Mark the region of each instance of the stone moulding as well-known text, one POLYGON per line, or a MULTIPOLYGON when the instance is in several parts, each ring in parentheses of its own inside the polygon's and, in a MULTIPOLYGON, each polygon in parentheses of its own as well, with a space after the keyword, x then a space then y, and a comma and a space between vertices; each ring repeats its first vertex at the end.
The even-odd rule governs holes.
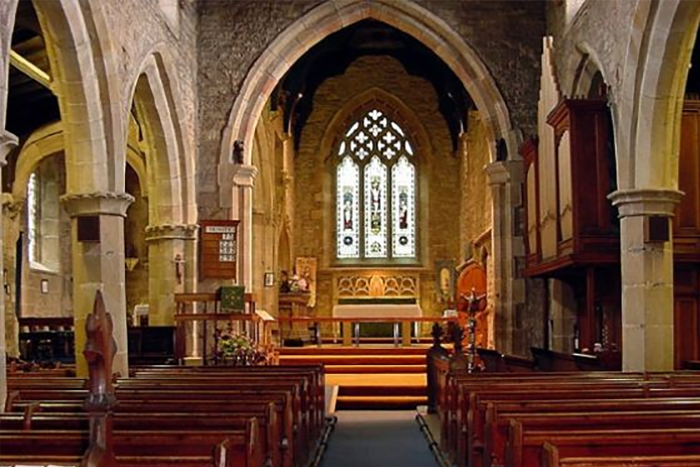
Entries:
POLYGON ((133 203, 134 197, 127 193, 123 192, 119 193, 113 192, 93 192, 91 193, 66 194, 61 197, 61 201, 71 217, 94 215, 105 215, 126 217, 127 208, 133 203))
POLYGON ((628 189, 615 191, 607 197, 619 211, 619 217, 646 216, 655 215, 673 217, 676 205, 680 202, 685 193, 681 191, 670 189, 628 189))
POLYGON ((163 240, 195 240, 199 226, 195 224, 162 224, 145 227, 146 242, 151 242, 163 240))
POLYGON ((19 141, 17 136, 13 134, 6 130, 2 130, 0 133, 0 166, 6 165, 6 158, 9 153, 18 145, 19 141))

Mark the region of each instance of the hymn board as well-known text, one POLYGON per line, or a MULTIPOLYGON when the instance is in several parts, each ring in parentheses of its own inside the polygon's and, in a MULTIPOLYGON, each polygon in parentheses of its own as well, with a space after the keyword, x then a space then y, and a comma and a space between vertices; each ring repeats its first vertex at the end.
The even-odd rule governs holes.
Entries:
POLYGON ((239 221, 235 220, 207 220, 200 222, 200 278, 205 279, 236 279, 236 270, 238 246, 237 234, 239 221))

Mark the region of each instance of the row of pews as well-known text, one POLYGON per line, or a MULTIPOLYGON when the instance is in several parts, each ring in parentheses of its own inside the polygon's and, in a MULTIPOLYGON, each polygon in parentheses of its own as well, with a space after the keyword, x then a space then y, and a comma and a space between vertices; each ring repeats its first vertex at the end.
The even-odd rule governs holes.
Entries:
MULTIPOLYGON (((133 371, 130 378, 106 379, 91 365, 90 380, 50 374, 44 376, 8 375, 9 395, 4 413, 0 414, 0 465, 73 465, 269 467, 300 467, 308 465, 325 432, 326 424, 324 409, 324 375, 322 366, 246 367, 175 367, 163 366, 143 367, 133 371)), ((101 343, 92 348, 100 355, 108 355, 101 343)))
POLYGON ((436 410, 440 423, 440 448, 451 463, 459 467, 624 467, 687 467, 700 465, 700 373, 686 372, 664 373, 578 372, 546 373, 542 372, 468 373, 450 368, 449 360, 436 360, 436 410))

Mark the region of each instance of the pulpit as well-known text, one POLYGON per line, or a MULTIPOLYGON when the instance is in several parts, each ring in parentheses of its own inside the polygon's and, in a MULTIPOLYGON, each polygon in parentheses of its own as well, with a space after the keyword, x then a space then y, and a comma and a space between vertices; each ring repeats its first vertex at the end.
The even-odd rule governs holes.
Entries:
MULTIPOLYGON (((309 317, 309 309, 307 305, 309 300, 309 293, 280 293, 278 303, 279 316, 283 318, 298 318, 309 317)), ((303 343, 310 340, 309 329, 305 323, 292 321, 280 325, 280 338, 283 344, 293 342, 303 343)))

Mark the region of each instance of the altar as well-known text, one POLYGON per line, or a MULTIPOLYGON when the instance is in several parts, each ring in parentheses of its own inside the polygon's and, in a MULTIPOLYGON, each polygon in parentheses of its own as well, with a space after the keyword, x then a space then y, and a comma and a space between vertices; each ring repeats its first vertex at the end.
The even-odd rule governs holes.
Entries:
POLYGON ((385 322, 394 324, 394 343, 398 346, 399 330, 399 325, 402 325, 402 341, 405 346, 410 345, 412 320, 423 316, 420 306, 416 304, 383 304, 373 300, 366 303, 354 304, 340 304, 333 307, 333 318, 342 319, 343 331, 343 345, 350 345, 352 337, 356 345, 359 345, 360 323, 365 322, 385 322))
POLYGON ((360 323, 393 323, 394 344, 398 345, 400 328, 403 345, 411 345, 411 325, 422 319, 423 315, 420 305, 420 272, 407 269, 389 270, 346 269, 333 274, 333 296, 332 319, 342 323, 343 331, 343 345, 351 345, 353 339, 359 346, 360 323))

